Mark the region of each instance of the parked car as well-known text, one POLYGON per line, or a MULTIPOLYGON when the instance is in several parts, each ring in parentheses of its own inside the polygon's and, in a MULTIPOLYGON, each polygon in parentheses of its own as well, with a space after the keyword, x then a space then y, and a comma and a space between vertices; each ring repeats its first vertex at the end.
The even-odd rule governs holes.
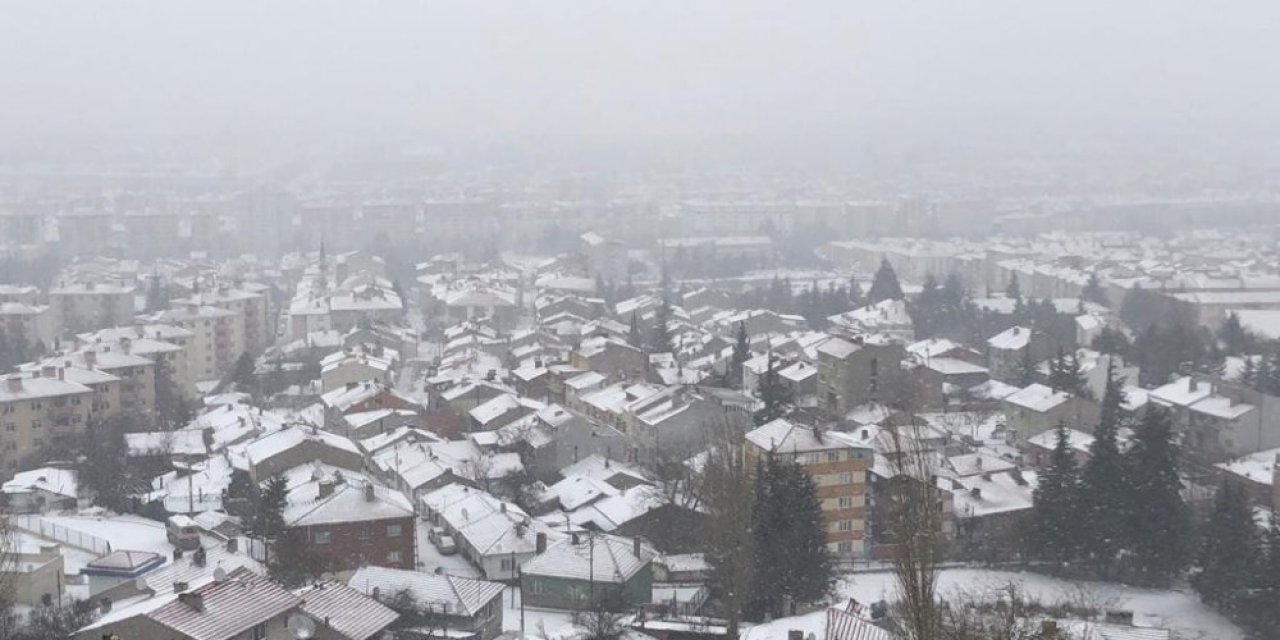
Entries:
POLYGON ((447 535, 442 535, 437 540, 435 544, 439 552, 443 555, 451 555, 457 552, 457 547, 455 542, 451 536, 447 535))
POLYGON ((438 545, 441 537, 446 535, 444 528, 439 526, 433 526, 428 531, 428 540, 434 545, 438 545))

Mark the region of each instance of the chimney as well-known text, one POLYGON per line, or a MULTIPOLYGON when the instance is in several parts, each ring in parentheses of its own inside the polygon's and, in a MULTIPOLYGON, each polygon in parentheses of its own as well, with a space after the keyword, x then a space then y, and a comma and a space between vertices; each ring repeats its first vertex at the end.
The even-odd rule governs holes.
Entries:
POLYGON ((174 581, 173 584, 173 591, 176 593, 180 593, 185 592, 189 588, 189 584, 184 581, 174 581))
POLYGON ((580 538, 579 533, 573 532, 571 535, 571 545, 577 546, 580 542, 580 538))
POLYGON ((65 379, 65 368, 57 368, 57 377, 60 381, 65 379))
POLYGON ((57 377, 56 367, 52 365, 46 365, 41 367, 41 374, 43 377, 52 378, 57 377))
POLYGON ((547 543, 546 533, 540 532, 535 535, 535 554, 541 554, 546 551, 547 543))
POLYGON ((91 369, 95 368, 96 362, 96 351, 88 350, 83 353, 83 357, 86 367, 87 368, 91 369))
POLYGON ((323 480, 319 482, 318 499, 322 499, 327 498, 333 495, 335 488, 335 483, 330 480, 323 480))
POLYGON ((173 560, 176 561, 182 558, 184 554, 182 548, 175 548, 173 552, 173 560))
MULTIPOLYGON (((366 483, 364 486, 364 498, 366 502, 375 502, 375 486, 371 483, 366 483)), ((504 505, 505 508, 505 502, 504 505)))
POLYGON ((347 382, 345 388, 348 390, 352 390, 356 388, 358 384, 358 382, 354 381, 349 381, 351 382, 347 382))
POLYGON ((23 388, 23 383, 21 374, 12 374, 7 379, 7 389, 12 392, 20 392, 23 388))
POLYGON ((226 545, 226 550, 230 553, 236 553, 238 550, 238 538, 232 537, 227 540, 226 545))
POLYGON ((1188 391, 1193 393, 1198 390, 1198 383, 1194 376, 1190 376, 1188 384, 1188 391))
POLYGON ((112 602, 110 598, 106 597, 102 597, 99 601, 99 609, 100 613, 105 614, 110 612, 112 608, 112 602))
POLYGON ((178 597, 179 601, 195 611, 200 612, 204 612, 204 606, 203 597, 199 594, 192 592, 187 593, 180 593, 178 597))
POLYGON ((637 537, 633 539, 633 555, 637 558, 642 558, 641 549, 641 539, 637 537))
POLYGON ((500 503, 500 512, 504 514, 507 512, 507 504, 505 501, 501 502, 500 503))
POLYGON ((195 567, 203 567, 206 565, 207 555, 205 550, 203 547, 199 547, 192 553, 192 562, 195 567))

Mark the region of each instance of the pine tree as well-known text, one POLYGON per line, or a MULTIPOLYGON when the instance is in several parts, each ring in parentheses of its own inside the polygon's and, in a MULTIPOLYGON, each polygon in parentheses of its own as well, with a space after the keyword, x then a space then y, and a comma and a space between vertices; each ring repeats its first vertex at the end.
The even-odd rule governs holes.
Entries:
POLYGON ((1257 564, 1252 584, 1254 592, 1247 602, 1248 610, 1246 614, 1256 628, 1267 629, 1280 629, 1280 512, 1273 507, 1268 517, 1269 525, 1264 535, 1261 548, 1264 553, 1264 560, 1257 564))
POLYGON ((776 370, 776 360, 771 352, 768 357, 767 369, 758 381, 758 391, 763 407, 754 415, 756 425, 762 425, 784 416, 791 410, 794 400, 794 394, 792 389, 782 378, 781 374, 776 370))
POLYGON ((749 339, 744 322, 738 322, 735 345, 730 359, 729 374, 729 387, 734 388, 740 388, 743 380, 743 365, 751 356, 749 339))
POLYGON ((916 339, 926 339, 934 337, 938 333, 944 313, 942 296, 940 288, 935 278, 929 273, 924 282, 921 292, 912 303, 909 308, 916 339))
POLYGON ((855 309, 864 306, 864 298, 861 286, 855 277, 850 277, 847 296, 849 307, 855 309))
POLYGON ((248 472, 240 469, 233 469, 228 487, 225 491, 223 498, 225 510, 230 515, 240 518, 244 531, 257 531, 255 520, 261 497, 260 487, 252 479, 248 472))
POLYGON ((1104 306, 1110 306, 1108 297, 1096 273, 1092 273, 1081 293, 1081 299, 1086 302, 1090 302, 1104 306))
POLYGON ((1207 604, 1229 611, 1235 611, 1242 607, 1261 552, 1257 527, 1243 490, 1227 482, 1218 491, 1212 511, 1203 527, 1200 550, 1197 559, 1198 571, 1191 576, 1191 585, 1207 604))
POLYGON ((1020 363, 1018 375, 1019 386, 1026 387, 1036 382, 1037 372, 1031 353, 1031 346, 1029 342, 1022 350, 1022 357, 1020 363))
POLYGON ((1232 311, 1217 332, 1217 338, 1221 343, 1226 355, 1238 356, 1250 351, 1255 341, 1252 335, 1248 333, 1242 325, 1237 314, 1232 311))
POLYGON ((882 259, 880 266, 874 275, 871 287, 866 296, 868 304, 875 304, 885 300, 896 299, 903 299, 905 296, 892 266, 887 259, 882 259))
POLYGON ((1022 294, 1019 279, 1016 271, 1011 274, 1005 290, 1006 297, 1020 301, 1022 300, 1022 294))
POLYGON ((1117 440, 1121 406, 1124 400, 1121 383, 1114 375, 1114 366, 1109 364, 1099 423, 1094 431, 1094 440, 1090 447, 1090 456, 1081 473, 1082 521, 1090 523, 1085 546, 1099 572, 1105 577, 1111 573, 1117 553, 1125 546, 1128 502, 1118 488, 1123 486, 1125 475, 1117 440))
POLYGON ((768 616, 779 617, 792 614, 783 607, 787 600, 799 604, 817 601, 829 594, 834 578, 831 561, 827 548, 823 517, 814 481, 797 462, 780 460, 774 455, 768 455, 766 461, 757 467, 755 503, 752 510, 754 559, 752 596, 748 602, 748 614, 758 620, 768 616))
POLYGON ((1031 551, 1038 557, 1059 562, 1070 562, 1076 558, 1080 550, 1081 536, 1084 526, 1081 520, 1079 472, 1070 442, 1070 433, 1065 424, 1061 423, 1057 426, 1055 446, 1051 454, 1048 466, 1040 473, 1038 485, 1033 494, 1033 536, 1029 537, 1035 546, 1031 551))
POLYGON ((665 297, 662 303, 655 312, 655 319, 649 344, 649 352, 654 353, 669 353, 673 351, 672 338, 670 333, 669 322, 671 315, 671 308, 665 297))
POLYGON ((1056 391, 1066 391, 1063 379, 1063 371, 1066 365, 1064 349, 1060 345, 1055 356, 1049 360, 1048 386, 1056 391))
POLYGON ((127 417, 119 416, 101 421, 91 420, 86 430, 83 452, 84 460, 80 470, 80 485, 93 488, 95 505, 122 512, 128 500, 128 476, 126 448, 124 434, 127 417))
POLYGON ((1190 527, 1189 513, 1181 497, 1182 484, 1179 474, 1179 450, 1175 443, 1171 417, 1165 409, 1150 405, 1135 433, 1132 445, 1123 456, 1126 481, 1123 486, 1129 494, 1129 545, 1136 571, 1141 576, 1157 582, 1164 582, 1180 573, 1188 560, 1190 527))
POLYGON ((254 374, 255 368, 253 358, 246 352, 240 355, 235 362, 230 376, 230 380, 235 386, 235 390, 239 392, 253 394, 257 391, 256 379, 254 374))

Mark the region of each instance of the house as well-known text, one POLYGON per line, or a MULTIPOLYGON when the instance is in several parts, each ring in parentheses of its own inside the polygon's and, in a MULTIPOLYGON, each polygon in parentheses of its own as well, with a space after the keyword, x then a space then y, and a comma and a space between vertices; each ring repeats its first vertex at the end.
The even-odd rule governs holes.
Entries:
POLYGON ((397 363, 394 359, 373 353, 351 352, 345 350, 328 355, 321 362, 321 371, 322 391, 326 393, 345 386, 350 383, 360 383, 371 381, 386 386, 392 385, 397 363))
POLYGON ((76 631, 75 640, 96 640, 115 637, 132 640, 242 640, 246 638, 265 640, 295 640, 287 627, 288 615, 301 611, 303 600, 277 584, 244 568, 237 569, 199 583, 175 585, 175 592, 151 597, 127 606, 111 609, 94 622, 76 631))
MULTIPOLYGON (((1034 467, 1043 468, 1049 465, 1052 453, 1057 445, 1057 431, 1056 427, 1026 439, 1026 446, 1029 457, 1029 461, 1034 467)), ((1067 433, 1068 446, 1078 467, 1083 465, 1089 459, 1090 449, 1094 440, 1092 434, 1081 430, 1068 428, 1067 433)))
POLYGON ((1037 363, 1052 355, 1050 341, 1044 333, 1020 326, 1014 326, 988 339, 987 344, 988 368, 993 379, 1012 384, 1022 383, 1023 376, 1027 369, 1026 362, 1037 363))
POLYGON ((323 394, 320 399, 324 409, 324 428, 336 432, 345 427, 343 416, 348 414, 383 409, 389 409, 421 411, 421 407, 416 401, 383 383, 366 380, 362 382, 347 382, 343 386, 323 394))
POLYGON ((319 640, 369 640, 376 637, 382 638, 388 627, 399 619, 400 615, 372 597, 348 586, 335 582, 322 582, 293 591, 295 595, 303 600, 302 612, 316 622, 314 639, 319 640))
POLYGON ((50 510, 74 509, 77 505, 78 494, 77 471, 51 467, 44 467, 15 474, 13 478, 0 486, 0 492, 10 513, 24 514, 44 512, 50 510))
POLYGON ((415 514, 412 504, 399 492, 366 481, 358 485, 344 478, 340 472, 331 475, 320 472, 312 480, 291 488, 283 515, 289 536, 299 544, 306 544, 320 566, 329 572, 348 571, 372 563, 393 567, 411 569, 415 567, 415 514))
POLYGON ((357 570, 347 582, 348 587, 366 596, 384 602, 392 602, 404 594, 420 607, 430 612, 439 619, 439 625, 448 630, 447 637, 465 640, 491 640, 503 632, 503 584, 448 575, 403 570, 379 566, 366 566, 357 570))
POLYGON ((597 371, 615 379, 643 380, 648 372, 649 360, 648 355, 642 350, 618 338, 603 336, 595 336, 584 340, 570 355, 570 366, 586 371, 597 371))
MULTIPOLYGON (((589 609, 596 605, 591 600, 606 608, 617 610, 650 603, 652 599, 653 577, 653 561, 659 554, 638 538, 630 539, 606 534, 576 533, 549 545, 522 566, 520 577, 521 592, 526 606, 573 610, 589 609)), ((539 537, 539 542, 544 544, 545 538, 539 537)))
POLYGON ((1186 436, 1185 442, 1192 451, 1214 463, 1256 452, 1280 447, 1280 420, 1275 412, 1280 411, 1280 398, 1258 392, 1241 384, 1227 382, 1211 377, 1197 374, 1180 378, 1150 391, 1148 398, 1150 403, 1166 408, 1171 412, 1175 428, 1186 436))
POLYGON ((793 423, 785 419, 777 419, 747 433, 744 453, 748 468, 754 468, 757 462, 769 456, 795 461, 814 479, 823 515, 828 549, 836 557, 865 556, 868 551, 867 520, 867 472, 873 467, 874 450, 849 434, 824 431, 793 423))
POLYGON ((842 415, 857 406, 868 403, 887 403, 895 399, 901 389, 902 363, 905 353, 904 347, 899 343, 868 339, 860 337, 852 341, 834 337, 818 346, 818 384, 819 406, 831 415, 842 415))
POLYGON ((363 467, 363 457, 359 449, 350 439, 314 428, 292 426, 268 433, 250 442, 237 446, 233 460, 238 468, 249 472, 254 481, 261 482, 272 476, 308 463, 319 462, 340 468, 357 471, 363 467))
POLYGON ((1088 428, 1096 423, 1099 417, 1099 407, 1096 402, 1059 391, 1038 383, 1034 383, 1005 397, 1002 404, 1006 424, 1016 439, 1022 441, 1045 432, 1054 430, 1059 424, 1088 428))
POLYGON ((837 331, 852 336, 870 334, 881 334, 902 342, 911 342, 914 338, 914 326, 905 299, 887 299, 877 303, 840 314, 831 316, 827 319, 837 331))
POLYGON ((4 541, 7 558, 6 570, 12 578, 9 596, 15 605, 30 607, 57 605, 63 602, 66 591, 63 553, 58 544, 44 544, 36 545, 14 540, 4 541))
POLYGON ((535 555, 537 548, 537 535, 552 533, 545 525, 533 520, 517 506, 497 498, 485 492, 460 484, 452 484, 426 494, 421 500, 425 518, 435 525, 443 527, 455 540, 463 556, 479 567, 489 580, 511 580, 518 577, 521 566, 535 555))

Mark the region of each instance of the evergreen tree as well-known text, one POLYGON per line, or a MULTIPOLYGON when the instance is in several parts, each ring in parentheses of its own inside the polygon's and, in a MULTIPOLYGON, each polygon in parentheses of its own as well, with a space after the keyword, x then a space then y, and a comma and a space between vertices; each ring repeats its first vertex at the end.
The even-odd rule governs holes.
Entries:
POLYGON ((768 357, 767 369, 758 381, 758 391, 763 407, 755 413, 754 417, 756 425, 762 425, 784 416, 791 410, 794 402, 794 393, 790 386, 783 380, 781 375, 776 369, 776 360, 771 352, 768 357))
POLYGON ((1040 473, 1039 482, 1033 494, 1033 534, 1030 539, 1034 546, 1032 551, 1035 556, 1058 562, 1069 562, 1075 559, 1080 550, 1080 544, 1085 525, 1081 519, 1079 473, 1074 452, 1070 445, 1070 432, 1064 423, 1058 423, 1055 446, 1051 454, 1048 466, 1040 473))
POLYGON ((875 304, 885 300, 896 299, 903 299, 905 296, 892 266, 887 259, 882 259, 880 266, 874 275, 871 287, 867 294, 867 304, 875 304))
POLYGON ((1262 548, 1264 559, 1257 564, 1252 585, 1254 589, 1253 596, 1249 598, 1247 614, 1254 627, 1262 629, 1280 629, 1280 572, 1280 512, 1273 507, 1268 517, 1269 525, 1263 537, 1262 548))
POLYGON ((255 519, 258 512, 261 495, 260 487, 252 479, 248 472, 240 469, 233 469, 230 481, 223 497, 224 506, 227 513, 240 519, 244 531, 257 531, 255 519))
POLYGON ((1104 327, 1094 339, 1091 344, 1091 348, 1104 354, 1117 355, 1124 357, 1128 356, 1131 345, 1127 336, 1121 331, 1107 327, 1104 327))
POLYGON ((865 302, 862 289, 856 277, 851 277, 849 281, 847 296, 848 304, 850 308, 855 309, 862 307, 865 302))
POLYGON ((1009 280, 1006 286, 1005 293, 1006 297, 1020 301, 1022 300, 1022 294, 1019 280, 1017 272, 1012 272, 1009 280))
POLYGON ((1183 487, 1179 474, 1179 450, 1175 443, 1171 417, 1167 410, 1150 405, 1135 433, 1133 443, 1123 456, 1127 479, 1123 486, 1130 494, 1129 517, 1129 538, 1134 568, 1140 576, 1163 583, 1180 573, 1188 560, 1190 527, 1189 515, 1180 493, 1183 487))
POLYGON ((916 339, 926 339, 934 337, 938 333, 944 314, 942 293, 938 283, 930 273, 924 281, 921 292, 911 304, 909 308, 916 339))
POLYGON ((1037 372, 1031 353, 1030 341, 1027 346, 1023 348, 1022 355, 1019 367, 1018 378, 1019 386, 1025 387, 1036 382, 1037 372))
POLYGON ((1250 352, 1255 344, 1256 340, 1242 325, 1237 314, 1232 311, 1217 332, 1217 337, 1226 355, 1237 356, 1250 352))
POLYGON ((101 421, 91 420, 84 437, 83 460, 80 470, 80 484, 93 489, 95 505, 118 511, 124 511, 128 501, 128 470, 126 466, 127 454, 124 436, 127 417, 120 416, 101 421))
POLYGON ((649 352, 654 353, 669 353, 673 351, 672 338, 670 332, 669 323, 671 315, 671 308, 665 297, 662 303, 655 312, 655 319, 649 344, 649 352))
POLYGON ((784 608, 785 601, 800 604, 821 600, 830 592, 834 579, 831 559, 827 550, 823 516, 814 481, 797 462, 778 460, 777 456, 769 455, 763 465, 757 469, 756 503, 753 507, 754 569, 753 591, 747 607, 748 614, 758 619, 768 616, 778 617, 794 614, 784 608))
POLYGON ((1086 302, 1090 302, 1104 306, 1110 306, 1108 297, 1096 273, 1092 273, 1081 293, 1081 299, 1086 302))
POLYGON ((1114 364, 1109 364, 1099 423, 1094 431, 1094 440, 1090 447, 1090 456, 1081 473, 1082 521, 1090 523, 1085 546, 1096 567, 1104 577, 1110 574, 1117 554, 1126 541, 1127 510, 1129 505, 1121 488, 1126 478, 1117 440, 1121 406, 1124 400, 1121 383, 1114 375, 1114 364))
POLYGON ((245 351, 236 360, 230 373, 229 380, 234 385, 235 390, 243 393, 256 394, 257 389, 256 380, 254 373, 255 369, 253 358, 245 351))
POLYGON ((172 365, 168 360, 161 359, 156 362, 155 371, 155 400, 158 425, 165 430, 171 430, 183 428, 193 419, 192 411, 174 377, 172 365))
POLYGON ((751 356, 749 339, 744 322, 738 322, 735 345, 731 356, 729 370, 729 387, 734 388, 740 388, 743 380, 743 365, 751 356))
POLYGON ((1227 482, 1218 491, 1212 511, 1203 527, 1200 550, 1197 559, 1198 571, 1191 576, 1191 585, 1206 603, 1227 611, 1236 611, 1244 606, 1245 598, 1261 554, 1257 527, 1243 490, 1227 482))

